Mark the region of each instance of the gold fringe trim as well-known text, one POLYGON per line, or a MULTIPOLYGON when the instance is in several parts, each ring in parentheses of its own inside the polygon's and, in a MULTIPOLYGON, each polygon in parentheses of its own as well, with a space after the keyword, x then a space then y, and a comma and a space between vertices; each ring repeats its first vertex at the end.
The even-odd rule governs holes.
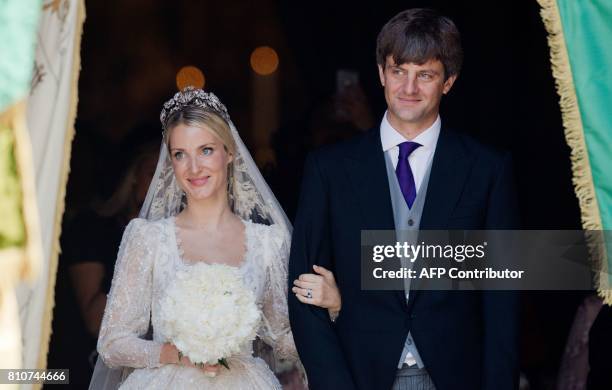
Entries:
MULTIPOLYGON (((60 250, 59 238, 61 233, 61 227, 63 215, 65 207, 65 198, 67 181, 70 168, 70 162, 72 143, 75 132, 74 124, 76 118, 78 98, 78 82, 81 65, 80 53, 83 25, 85 18, 85 7, 84 0, 76 0, 77 6, 77 12, 75 28, 75 38, 73 50, 73 54, 70 110, 68 114, 68 118, 66 134, 64 144, 64 159, 62 169, 60 173, 60 179, 56 204, 55 221, 52 252, 50 258, 45 310, 42 323, 41 343, 39 351, 38 368, 42 369, 46 368, 48 350, 51 333, 51 328, 52 316, 54 305, 54 295, 57 269, 60 250)), ((35 385, 34 389, 40 389, 41 385, 35 385)))
MULTIPOLYGON (((572 163, 573 183, 581 211, 581 217, 583 229, 593 231, 601 231, 603 227, 594 187, 588 153, 584 136, 584 132, 572 75, 571 67, 564 37, 562 22, 556 0, 537 0, 542 8, 540 13, 548 34, 548 43, 550 48, 552 69, 557 91, 560 97, 560 105, 565 133, 566 141, 571 150, 570 158, 572 163)), ((593 239, 588 240, 591 256, 596 268, 595 285, 600 295, 606 304, 612 305, 612 290, 608 280, 608 266, 605 248, 602 244, 601 236, 593 235, 587 235, 593 239)))

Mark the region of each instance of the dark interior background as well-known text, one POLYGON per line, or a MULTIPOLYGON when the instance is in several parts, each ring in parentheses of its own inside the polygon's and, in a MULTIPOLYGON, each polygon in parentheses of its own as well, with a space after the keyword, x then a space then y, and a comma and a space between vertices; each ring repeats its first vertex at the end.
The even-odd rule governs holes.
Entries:
MULTIPOLYGON (((278 165, 295 167, 291 177, 279 177, 278 170, 266 169, 265 173, 291 218, 295 209, 302 160, 310 147, 307 121, 317 103, 335 93, 336 71, 342 67, 357 70, 377 124, 386 106, 374 63, 376 34, 387 20, 403 9, 420 6, 433 7, 454 20, 462 34, 465 56, 462 72, 450 95, 444 98, 441 114, 443 121, 476 137, 512 151, 515 160, 523 224, 525 229, 580 229, 579 206, 572 187, 569 150, 565 142, 557 97, 551 72, 545 31, 536 0, 504 1, 382 1, 314 0, 300 2, 273 0, 245 1, 218 1, 108 0, 86 2, 87 17, 84 28, 77 126, 71 164, 66 219, 95 199, 107 197, 122 172, 122 165, 134 144, 161 137, 161 127, 158 120, 161 104, 176 92, 175 73, 185 65, 198 66, 206 76, 206 89, 218 95, 225 104, 247 143, 251 140, 252 112, 261 102, 252 102, 249 56, 254 47, 265 45, 275 48, 279 55, 280 127, 273 130, 278 165)), ((528 292, 523 294, 525 311, 522 339, 522 369, 535 389, 548 389, 553 385, 567 333, 577 306, 584 294, 576 292, 528 292)), ((59 331, 55 333, 51 348, 50 367, 59 349, 68 354, 70 347, 58 341, 59 331)), ((68 324, 69 319, 56 309, 54 329, 68 324)), ((68 281, 65 275, 58 274, 58 289, 65 288, 68 281)), ((58 308, 62 305, 62 293, 58 290, 58 308)))

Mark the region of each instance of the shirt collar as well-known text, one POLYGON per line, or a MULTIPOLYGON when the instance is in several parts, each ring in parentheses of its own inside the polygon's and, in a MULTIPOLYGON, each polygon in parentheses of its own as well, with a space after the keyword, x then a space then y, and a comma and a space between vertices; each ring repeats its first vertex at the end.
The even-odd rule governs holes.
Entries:
MULTIPOLYGON (((382 147, 385 152, 400 144, 400 143, 408 141, 403 135, 393 128, 387 119, 387 113, 386 111, 381 122, 380 129, 382 147)), ((416 142, 422 145, 422 148, 434 150, 439 137, 441 126, 441 117, 438 115, 435 121, 429 128, 422 132, 416 137, 410 141, 416 142)))

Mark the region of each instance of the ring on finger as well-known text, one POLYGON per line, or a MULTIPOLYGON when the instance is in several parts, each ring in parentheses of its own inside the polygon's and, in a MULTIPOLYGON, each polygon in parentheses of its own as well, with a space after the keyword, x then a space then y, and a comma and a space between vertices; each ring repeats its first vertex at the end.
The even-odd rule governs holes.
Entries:
POLYGON ((309 288, 307 289, 306 298, 311 299, 312 297, 312 289, 309 288))

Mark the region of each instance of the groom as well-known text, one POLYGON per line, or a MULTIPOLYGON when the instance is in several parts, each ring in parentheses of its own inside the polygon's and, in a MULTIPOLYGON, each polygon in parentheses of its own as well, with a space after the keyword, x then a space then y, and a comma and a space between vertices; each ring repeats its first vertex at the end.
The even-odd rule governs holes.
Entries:
POLYGON ((379 74, 388 108, 379 126, 364 135, 347 142, 312 153, 306 162, 300 202, 294 228, 289 267, 289 282, 310 271, 315 263, 333 271, 342 296, 342 309, 335 323, 331 321, 325 310, 299 302, 292 293, 289 300, 291 326, 300 357, 306 369, 311 389, 436 389, 441 390, 516 389, 518 380, 517 297, 513 292, 458 291, 365 291, 360 288, 360 234, 361 230, 474 229, 512 229, 517 227, 517 209, 509 157, 447 128, 438 114, 441 96, 449 92, 459 73, 462 57, 459 33, 451 20, 427 9, 410 9, 395 16, 382 29, 377 40, 377 58, 379 74))

